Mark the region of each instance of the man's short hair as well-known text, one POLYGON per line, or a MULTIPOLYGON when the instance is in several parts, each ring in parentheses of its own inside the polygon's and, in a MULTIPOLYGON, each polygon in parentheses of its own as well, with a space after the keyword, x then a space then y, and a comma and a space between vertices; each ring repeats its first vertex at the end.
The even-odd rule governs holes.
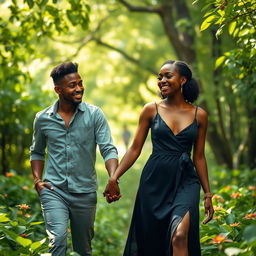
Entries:
POLYGON ((70 62, 66 62, 61 64, 60 64, 54 68, 51 72, 50 76, 52 77, 54 84, 57 84, 65 75, 73 73, 77 73, 78 71, 78 65, 79 64, 70 62))

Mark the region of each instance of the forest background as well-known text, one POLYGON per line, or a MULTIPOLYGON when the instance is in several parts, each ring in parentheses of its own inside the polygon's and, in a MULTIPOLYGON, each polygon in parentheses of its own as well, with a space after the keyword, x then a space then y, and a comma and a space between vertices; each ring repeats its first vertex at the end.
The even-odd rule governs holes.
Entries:
MULTIPOLYGON (((54 66, 65 61, 73 61, 79 63, 79 71, 85 83, 85 101, 101 107, 108 119, 114 139, 121 157, 125 151, 122 135, 124 123, 134 135, 140 111, 145 103, 152 101, 159 101, 156 77, 160 66, 166 59, 175 59, 184 60, 192 66, 194 76, 200 82, 201 94, 196 104, 204 108, 209 113, 209 124, 206 149, 211 185, 213 190, 216 215, 212 223, 202 227, 201 236, 203 255, 254 255, 256 248, 255 204, 256 132, 256 57, 256 0, 238 0, 234 1, 216 0, 197 1, 181 0, 99 0, 91 1, 73 0, 59 1, 38 0, 10 1, 0 0, 0 148, 1 194, 0 237, 2 242, 0 248, 1 255, 35 255, 45 251, 47 246, 38 198, 34 191, 29 163, 29 148, 32 136, 32 126, 35 113, 50 105, 57 99, 49 73, 54 66)), ((97 161, 97 169, 99 180, 99 198, 94 245, 94 255, 120 255, 124 245, 141 169, 151 151, 151 145, 148 139, 140 158, 133 168, 123 177, 121 185, 123 197, 118 203, 107 205, 101 195, 107 180, 106 172, 100 156, 97 161)))

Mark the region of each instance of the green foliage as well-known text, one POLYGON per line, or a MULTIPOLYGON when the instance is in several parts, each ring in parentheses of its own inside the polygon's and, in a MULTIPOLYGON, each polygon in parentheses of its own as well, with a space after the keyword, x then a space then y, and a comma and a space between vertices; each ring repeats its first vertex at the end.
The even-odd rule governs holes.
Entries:
MULTIPOLYGON (((256 189, 255 185, 256 170, 234 170, 232 171, 219 168, 212 168, 210 175, 211 187, 214 194, 213 201, 215 209, 214 219, 206 225, 200 224, 202 253, 203 256, 211 255, 228 256, 234 255, 249 256, 255 255, 256 243, 255 225, 256 211, 256 189)), ((47 240, 44 240, 46 235, 41 212, 38 196, 33 188, 32 179, 17 175, 8 172, 7 176, 0 176, 0 189, 1 193, 0 198, 0 236, 1 238, 0 255, 20 255, 15 252, 23 252, 23 255, 37 255, 38 251, 47 251, 47 240), (20 235, 25 233, 28 236, 23 239, 19 239, 20 235), (27 209, 26 204, 31 208, 27 209)), ((93 241, 93 256, 102 256, 122 255, 126 240, 135 197, 139 181, 139 177, 143 166, 148 156, 144 153, 136 163, 132 169, 123 176, 120 182, 122 197, 119 201, 108 205, 103 197, 102 193, 108 180, 107 173, 104 169, 104 165, 101 161, 97 161, 96 167, 98 174, 99 188, 95 227, 95 235, 93 241)), ((71 243, 69 243, 68 255, 76 255, 71 248, 71 243)), ((201 222, 204 217, 204 210, 202 200, 201 203, 201 222)), ((71 238, 69 234, 69 242, 71 238)))
POLYGON ((127 209, 117 204, 119 203, 109 205, 105 202, 105 198, 99 195, 98 200, 97 212, 95 226, 95 236, 93 240, 93 255, 97 256, 106 255, 121 255, 124 247, 125 238, 124 234, 124 230, 128 224, 128 218, 127 209))
MULTIPOLYGON (((246 170, 242 171, 238 170, 233 170, 231 176, 224 170, 219 169, 215 172, 214 176, 217 178, 213 180, 213 183, 212 187, 214 192, 213 201, 215 212, 214 219, 209 224, 201 226, 201 240, 203 255, 238 255, 251 256, 255 255, 256 251, 255 218, 256 220, 256 195, 255 178, 256 170, 246 170)), ((203 208, 201 210, 203 213, 203 208)))
POLYGON ((31 181, 21 176, 14 176, 14 173, 7 173, 8 177, 0 176, 0 191, 5 192, 0 195, 0 236, 1 238, 0 255, 6 256, 13 255, 37 255, 48 250, 48 243, 44 231, 44 227, 39 202, 36 193, 32 187, 31 181))
POLYGON ((236 1, 216 0, 208 0, 204 8, 205 18, 201 26, 201 31, 206 30, 209 26, 217 27, 216 37, 219 37, 223 32, 225 28, 229 35, 235 39, 237 47, 225 52, 223 56, 219 56, 214 67, 218 68, 222 65, 224 73, 232 79, 233 83, 231 87, 234 93, 239 92, 247 103, 245 104, 252 104, 256 107, 256 92, 255 88, 256 80, 256 62, 255 58, 256 50, 256 0, 240 0, 236 1))
POLYGON ((33 242, 29 237, 34 233, 36 229, 35 227, 44 222, 32 222, 25 217, 23 217, 29 213, 25 214, 25 210, 19 211, 15 209, 9 208, 8 210, 1 206, 0 211, 0 230, 1 242, 0 251, 1 255, 5 256, 14 255, 38 255, 43 252, 45 252, 48 248, 46 243, 47 239, 45 238, 38 241, 33 242), (18 216, 23 214, 24 216, 18 216))
POLYGON ((46 103, 47 94, 42 95, 41 89, 37 83, 35 88, 30 85, 35 85, 32 78, 28 66, 37 58, 41 56, 38 53, 38 46, 43 38, 54 38, 57 34, 68 33, 70 26, 79 26, 80 24, 83 29, 87 29, 89 21, 90 7, 86 1, 67 0, 60 3, 54 0, 51 4, 49 0, 27 0, 23 2, 14 0, 1 2, 0 19, 0 61, 1 65, 0 74, 0 97, 1 107, 0 120, 0 137, 1 143, 0 156, 0 170, 4 173, 10 169, 10 160, 15 155, 18 163, 11 168, 19 169, 24 163, 25 151, 31 141, 31 127, 27 125, 32 123, 35 110, 40 106, 42 101, 46 103))

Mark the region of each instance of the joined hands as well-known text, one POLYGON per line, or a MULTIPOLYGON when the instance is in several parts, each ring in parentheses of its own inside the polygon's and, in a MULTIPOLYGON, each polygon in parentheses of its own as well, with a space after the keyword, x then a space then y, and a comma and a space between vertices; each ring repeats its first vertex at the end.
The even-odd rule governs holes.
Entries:
POLYGON ((106 186, 104 193, 103 191, 103 196, 106 197, 106 201, 109 203, 111 203, 120 199, 121 198, 120 189, 118 184, 116 180, 112 180, 111 177, 107 185, 106 186))

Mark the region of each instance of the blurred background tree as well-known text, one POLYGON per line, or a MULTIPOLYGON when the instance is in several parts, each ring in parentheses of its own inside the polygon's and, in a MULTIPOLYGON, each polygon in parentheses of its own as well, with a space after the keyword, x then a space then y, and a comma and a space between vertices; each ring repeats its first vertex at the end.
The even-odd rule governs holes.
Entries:
POLYGON ((83 29, 87 29, 89 18, 90 7, 82 2, 69 0, 65 4, 54 1, 51 4, 44 0, 35 1, 31 0, 19 1, 14 0, 12 1, 1 1, 0 30, 0 61, 1 65, 0 74, 0 91, 1 113, 0 113, 1 169, 3 174, 7 172, 10 168, 15 169, 22 173, 25 161, 28 156, 28 149, 31 142, 31 125, 35 112, 40 110, 46 104, 49 93, 41 90, 41 85, 42 73, 45 67, 38 71, 39 75, 36 79, 32 71, 36 69, 35 65, 46 56, 41 50, 39 45, 47 42, 45 40, 52 38, 57 34, 66 33, 71 25, 75 26, 79 24, 83 29))
POLYGON ((229 120, 230 126, 231 139, 235 138, 239 132, 241 138, 240 143, 233 155, 233 166, 238 167, 240 163, 247 163, 251 167, 256 167, 256 149, 255 145, 256 137, 256 120, 252 117, 256 110, 256 60, 255 56, 256 52, 256 0, 247 1, 243 0, 237 1, 215 1, 208 0, 205 9, 205 17, 200 30, 204 30, 211 26, 218 29, 215 35, 219 42, 223 35, 223 31, 228 31, 228 33, 235 41, 234 47, 229 47, 224 51, 218 52, 219 58, 216 60, 215 67, 216 72, 221 73, 226 82, 224 87, 232 94, 227 99, 232 109, 229 120), (242 115, 240 118, 236 111, 243 106, 246 119, 245 130, 238 129, 234 123, 241 125, 242 115), (235 99, 238 104, 233 104, 235 99))
POLYGON ((156 81, 156 75, 162 63, 168 59, 178 59, 187 61, 192 67, 195 76, 200 82, 202 94, 197 103, 209 112, 209 123, 207 152, 209 157, 217 164, 231 168, 235 167, 256 167, 256 155, 254 143, 256 138, 255 130, 256 126, 253 116, 255 112, 255 43, 255 0, 223 1, 194 1, 192 5, 190 0, 109 0, 81 1, 77 0, 55 1, 40 0, 18 1, 1 1, 0 36, 1 47, 0 94, 1 109, 0 128, 1 153, 0 157, 2 174, 13 168, 21 173, 28 168, 28 155, 31 142, 32 124, 35 113, 53 102, 56 98, 52 89, 52 84, 48 77, 53 66, 61 62, 70 60, 80 63, 80 72, 85 81, 86 87, 85 100, 103 108, 110 122, 114 137, 118 139, 123 122, 132 127, 136 125, 139 111, 146 102, 158 100, 156 81))

